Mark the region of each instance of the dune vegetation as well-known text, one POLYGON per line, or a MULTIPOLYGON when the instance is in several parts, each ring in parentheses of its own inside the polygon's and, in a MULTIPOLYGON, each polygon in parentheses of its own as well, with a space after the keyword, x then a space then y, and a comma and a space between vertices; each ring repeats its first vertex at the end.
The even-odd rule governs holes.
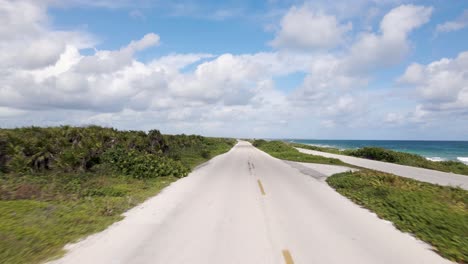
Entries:
POLYGON ((331 153, 351 156, 386 162, 392 163, 435 170, 460 174, 468 175, 468 165, 458 161, 431 161, 422 156, 414 154, 395 151, 377 147, 366 147, 357 149, 341 150, 334 148, 313 146, 309 145, 293 143, 292 145, 296 147, 319 151, 331 153))
POLYGON ((234 145, 235 139, 212 138, 190 135, 162 135, 157 129, 147 132, 137 131, 123 131, 95 126, 83 127, 74 127, 65 126, 46 128, 33 127, 12 129, 0 129, 0 263, 37 263, 60 253, 65 244, 74 241, 88 234, 102 230, 111 223, 122 218, 122 213, 153 195, 172 182, 187 175, 193 168, 214 156, 227 151, 234 145))
POLYGON ((326 179, 328 184, 334 188, 341 194, 347 197, 356 203, 373 211, 381 218, 391 221, 400 230, 411 233, 420 239, 432 245, 439 254, 458 263, 468 263, 468 212, 467 208, 468 202, 468 192, 460 188, 441 186, 422 182, 381 172, 366 170, 362 170, 355 172, 348 172, 334 175, 326 179))
POLYGON ((253 140, 253 145, 263 151, 267 153, 276 158, 286 160, 301 162, 305 162, 325 164, 342 165, 348 165, 343 162, 337 159, 323 157, 321 156, 311 155, 302 153, 290 145, 282 141, 268 141, 259 139, 254 141, 253 140))

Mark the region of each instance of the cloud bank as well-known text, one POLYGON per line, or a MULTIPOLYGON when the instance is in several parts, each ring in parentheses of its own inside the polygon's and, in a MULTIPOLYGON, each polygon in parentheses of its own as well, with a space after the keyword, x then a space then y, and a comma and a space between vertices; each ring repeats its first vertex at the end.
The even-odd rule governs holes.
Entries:
MULTIPOLYGON (((356 28, 349 19, 308 4, 290 7, 279 20, 277 29, 268 44, 274 49, 248 54, 234 54, 174 53, 144 61, 137 59, 139 53, 157 48, 161 41, 157 32, 147 34, 116 50, 96 50, 97 39, 91 32, 55 30, 51 24, 47 13, 48 5, 58 2, 18 1, 0 0, 0 120, 3 126, 79 124, 92 124, 110 125, 128 129, 147 129, 158 127, 170 133, 183 132, 225 136, 284 136, 331 135, 342 127, 361 129, 410 124, 423 120, 427 123, 441 114, 453 114, 466 117, 468 106, 468 53, 462 52, 455 58, 442 59, 425 65, 412 63, 395 83, 407 87, 389 99, 387 91, 372 91, 369 87, 375 71, 387 69, 404 61, 412 49, 411 34, 428 23, 434 10, 431 6, 399 5, 382 15, 375 30, 356 28), (289 76, 298 73, 305 74, 302 82, 290 92, 278 88, 275 79, 289 76), (413 111, 385 111, 386 107, 392 107, 392 100, 410 95, 415 105, 413 111), (83 49, 96 49, 91 55, 83 49), (309 126, 301 126, 307 122, 315 123, 309 126), (326 131, 316 134, 312 130, 326 131)), ((438 31, 451 31, 445 24, 437 27, 438 31)), ((111 2, 99 1, 92 5, 106 6, 111 2)), ((69 5, 79 5, 80 1, 71 1, 69 5)))

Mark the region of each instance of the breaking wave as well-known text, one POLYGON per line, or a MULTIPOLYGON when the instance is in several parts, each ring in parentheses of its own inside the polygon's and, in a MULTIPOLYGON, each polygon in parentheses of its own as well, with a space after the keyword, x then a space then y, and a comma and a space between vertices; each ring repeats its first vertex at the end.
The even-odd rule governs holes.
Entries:
POLYGON ((446 160, 440 157, 426 157, 427 160, 438 162, 444 161, 446 160))

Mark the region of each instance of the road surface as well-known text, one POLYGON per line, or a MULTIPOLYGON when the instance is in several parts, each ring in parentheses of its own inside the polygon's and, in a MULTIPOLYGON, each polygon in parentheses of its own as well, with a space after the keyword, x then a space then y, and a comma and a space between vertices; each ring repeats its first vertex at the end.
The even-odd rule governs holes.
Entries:
POLYGON ((331 165, 323 164, 311 163, 297 162, 284 160, 284 162, 297 169, 302 173, 313 177, 319 180, 326 180, 326 178, 335 174, 351 171, 358 171, 358 169, 344 166, 331 165))
POLYGON ((394 174, 400 176, 414 179, 425 182, 447 186, 458 186, 468 191, 468 176, 458 174, 450 173, 427 169, 408 166, 372 160, 360 158, 317 151, 299 148, 295 148, 303 153, 339 159, 346 163, 361 167, 375 170, 394 174))
POLYGON ((239 142, 231 151, 215 158, 186 177, 174 183, 158 195, 126 213, 126 218, 98 234, 91 236, 79 243, 68 247, 70 251, 62 258, 52 263, 79 264, 83 263, 116 264, 121 263, 144 264, 229 264, 354 263, 359 264, 392 263, 451 263, 430 250, 429 246, 397 230, 389 223, 379 219, 372 213, 355 205, 337 193, 325 183, 301 172, 297 169, 258 150, 246 142, 239 142))

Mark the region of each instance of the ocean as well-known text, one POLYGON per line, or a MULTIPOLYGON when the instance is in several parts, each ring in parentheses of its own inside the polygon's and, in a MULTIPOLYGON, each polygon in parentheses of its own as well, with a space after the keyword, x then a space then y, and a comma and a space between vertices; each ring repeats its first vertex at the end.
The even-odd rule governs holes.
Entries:
POLYGON ((456 160, 468 164, 468 141, 411 141, 389 140, 319 140, 297 139, 285 139, 285 141, 327 147, 331 147, 341 149, 354 149, 369 146, 381 147, 387 149, 421 155, 428 159, 436 161, 451 160, 456 160))

